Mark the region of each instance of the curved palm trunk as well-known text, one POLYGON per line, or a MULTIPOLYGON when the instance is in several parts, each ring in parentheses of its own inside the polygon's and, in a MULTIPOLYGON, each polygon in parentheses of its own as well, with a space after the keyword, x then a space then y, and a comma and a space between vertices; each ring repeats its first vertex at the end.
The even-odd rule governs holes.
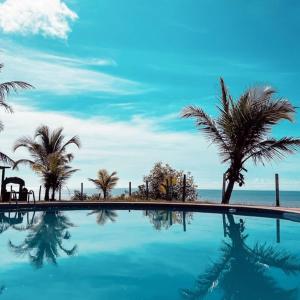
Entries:
POLYGON ((49 186, 45 186, 45 194, 44 199, 45 201, 49 201, 50 187, 49 186))
POLYGON ((224 196, 224 198, 222 200, 222 204, 229 204, 229 203, 231 196, 234 186, 235 180, 230 178, 228 182, 224 196))

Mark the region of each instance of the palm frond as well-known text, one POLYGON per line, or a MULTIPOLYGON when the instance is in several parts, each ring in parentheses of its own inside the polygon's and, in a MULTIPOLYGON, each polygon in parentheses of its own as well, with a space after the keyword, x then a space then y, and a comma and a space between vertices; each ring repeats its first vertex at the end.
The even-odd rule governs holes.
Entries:
POLYGON ((294 255, 277 248, 275 248, 272 246, 268 246, 265 244, 259 245, 261 244, 256 244, 252 250, 256 257, 258 257, 260 263, 273 267, 280 269, 287 274, 292 274, 299 273, 300 271, 300 262, 298 257, 294 255))
POLYGON ((245 161, 252 158, 255 163, 260 162, 264 164, 264 161, 270 161, 276 159, 283 159, 287 154, 291 154, 295 153, 300 146, 300 139, 296 138, 289 137, 285 137, 278 140, 274 138, 267 139, 256 145, 251 150, 244 160, 245 161))
POLYGON ((4 163, 8 164, 9 166, 13 166, 14 164, 13 158, 12 160, 9 156, 8 156, 5 154, 1 152, 0 153, 0 161, 2 161, 4 163))
POLYGON ((182 118, 191 118, 191 117, 196 119, 196 124, 200 129, 204 131, 204 132, 211 141, 218 144, 219 146, 227 151, 228 151, 228 146, 224 137, 220 129, 217 127, 217 123, 202 110, 201 108, 193 106, 189 106, 185 108, 184 108, 181 114, 182 118))

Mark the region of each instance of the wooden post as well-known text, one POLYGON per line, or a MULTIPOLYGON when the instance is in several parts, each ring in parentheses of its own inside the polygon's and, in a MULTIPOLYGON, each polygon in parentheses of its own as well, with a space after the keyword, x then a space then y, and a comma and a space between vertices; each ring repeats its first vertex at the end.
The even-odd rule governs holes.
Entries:
POLYGON ((226 236, 226 221, 225 214, 222 214, 222 218, 223 228, 223 233, 225 239, 226 236))
POLYGON ((182 197, 182 201, 185 202, 186 194, 186 174, 184 174, 183 177, 183 186, 182 197))
POLYGON ((39 189, 39 195, 38 198, 40 202, 41 199, 41 188, 42 188, 40 184, 39 189))
POLYGON ((81 183, 81 199, 83 202, 83 183, 81 183))
POLYGON ((279 243, 280 243, 280 219, 276 219, 276 242, 279 243))
POLYGON ((172 201, 173 197, 173 178, 174 177, 170 176, 170 187, 169 185, 170 192, 169 197, 170 195, 170 201, 172 201))
POLYGON ((169 194, 170 190, 169 192, 170 187, 169 184, 169 179, 166 179, 166 199, 169 200, 170 196, 170 192, 169 194))
POLYGON ((131 197, 131 182, 129 182, 129 197, 131 197))
POLYGON ((147 179, 146 181, 146 198, 148 201, 149 197, 149 184, 147 179))
POLYGON ((225 195, 226 183, 226 173, 223 174, 222 189, 222 203, 224 200, 225 195))
POLYGON ((171 227, 173 224, 173 214, 172 216, 173 211, 169 211, 170 215, 169 223, 171 227))
POLYGON ((280 205, 279 189, 279 176, 276 172, 275 177, 275 185, 276 201, 276 206, 279 207, 280 205))
POLYGON ((187 212, 183 211, 183 229, 185 233, 186 231, 186 213, 187 212))

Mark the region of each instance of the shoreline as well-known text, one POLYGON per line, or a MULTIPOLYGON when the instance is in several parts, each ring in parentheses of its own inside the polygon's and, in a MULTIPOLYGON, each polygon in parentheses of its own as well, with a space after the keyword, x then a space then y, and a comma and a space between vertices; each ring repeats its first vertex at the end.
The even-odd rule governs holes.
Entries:
POLYGON ((65 211, 72 210, 87 210, 104 209, 127 210, 168 210, 196 212, 230 214, 256 216, 261 217, 285 219, 293 221, 300 222, 300 208, 280 207, 260 205, 224 204, 201 202, 161 201, 119 201, 108 201, 40 201, 35 203, 31 202, 21 202, 17 203, 13 202, 9 203, 0 202, 0 211, 9 211, 13 210, 24 211, 63 210, 65 211))

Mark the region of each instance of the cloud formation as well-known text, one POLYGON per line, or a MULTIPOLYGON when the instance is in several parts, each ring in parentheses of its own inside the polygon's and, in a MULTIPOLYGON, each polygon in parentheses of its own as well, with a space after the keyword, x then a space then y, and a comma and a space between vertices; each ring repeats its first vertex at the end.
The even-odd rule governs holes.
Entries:
POLYGON ((91 66, 98 66, 114 67, 118 64, 112 59, 106 58, 89 58, 85 59, 71 58, 64 56, 59 56, 16 46, 6 45, 6 49, 0 49, 0 62, 5 64, 5 72, 0 76, 4 80, 16 80, 17 77, 34 85, 38 91, 47 92, 58 95, 70 95, 91 93, 95 92, 116 95, 128 95, 141 93, 145 90, 139 83, 128 79, 113 75, 97 70, 90 69, 91 66))
MULTIPOLYGON (((128 122, 114 121, 107 118, 92 117, 88 119, 82 119, 55 112, 41 112, 32 107, 13 104, 15 114, 8 114, 0 110, 0 118, 5 126, 4 131, 0 132, 1 150, 15 159, 28 157, 28 152, 18 151, 12 154, 12 146, 16 139, 24 135, 32 136, 37 126, 45 124, 53 128, 64 127, 66 136, 70 137, 74 135, 80 136, 82 143, 81 150, 72 149, 75 155, 73 166, 81 170, 72 177, 69 183, 69 187, 75 187, 83 181, 85 186, 90 185, 86 179, 94 176, 99 168, 106 168, 112 171, 117 170, 121 178, 119 186, 127 186, 129 179, 136 185, 141 183, 144 175, 148 172, 155 162, 160 161, 168 163, 177 168, 193 172, 197 179, 204 177, 205 170, 216 162, 216 155, 213 146, 208 149, 207 142, 198 134, 194 134, 174 132, 162 132, 155 130, 153 124, 139 118, 135 118, 128 122), (206 157, 204 161, 200 158, 206 157)), ((19 171, 31 187, 39 186, 39 181, 26 166, 19 171)), ((213 177, 213 172, 208 175, 213 177)))
MULTIPOLYGON (((22 150, 12 153, 12 146, 17 138, 26 135, 32 136, 37 126, 44 123, 52 128, 64 127, 64 132, 67 137, 79 135, 82 142, 82 147, 79 151, 73 147, 72 152, 76 155, 72 166, 81 170, 72 177, 68 183, 70 190, 80 186, 80 182, 84 182, 84 187, 93 187, 86 179, 95 176, 99 168, 106 168, 111 171, 117 170, 120 178, 119 187, 126 187, 131 180, 135 187, 142 182, 143 176, 149 172, 155 162, 162 161, 170 164, 177 169, 191 172, 200 188, 221 188, 222 173, 226 170, 226 166, 220 163, 215 147, 207 142, 198 132, 192 133, 182 132, 158 131, 158 120, 146 120, 141 118, 133 118, 130 122, 115 121, 102 117, 93 117, 86 119, 82 119, 65 114, 50 111, 46 112, 39 111, 32 107, 20 105, 12 103, 15 113, 9 114, 0 110, 0 118, 5 126, 4 131, 0 133, 0 150, 15 159, 28 157, 28 153, 22 150)), ((273 166, 269 164, 267 169, 261 166, 255 167, 249 164, 245 187, 249 189, 267 189, 272 190, 274 186, 274 173, 280 170, 282 190, 297 190, 300 182, 297 157, 291 157, 273 166), (291 173, 294 177, 293 181, 289 179, 291 173)), ((31 188, 36 188, 40 184, 39 180, 28 167, 22 167, 18 174, 9 171, 8 175, 20 176, 26 179, 26 184, 31 188)))
POLYGON ((7 0, 0 4, 0 28, 6 33, 19 33, 24 35, 31 34, 39 34, 56 38, 66 39, 71 30, 70 25, 70 21, 75 21, 78 17, 76 13, 70 9, 68 7, 63 1, 59 0, 7 0))

